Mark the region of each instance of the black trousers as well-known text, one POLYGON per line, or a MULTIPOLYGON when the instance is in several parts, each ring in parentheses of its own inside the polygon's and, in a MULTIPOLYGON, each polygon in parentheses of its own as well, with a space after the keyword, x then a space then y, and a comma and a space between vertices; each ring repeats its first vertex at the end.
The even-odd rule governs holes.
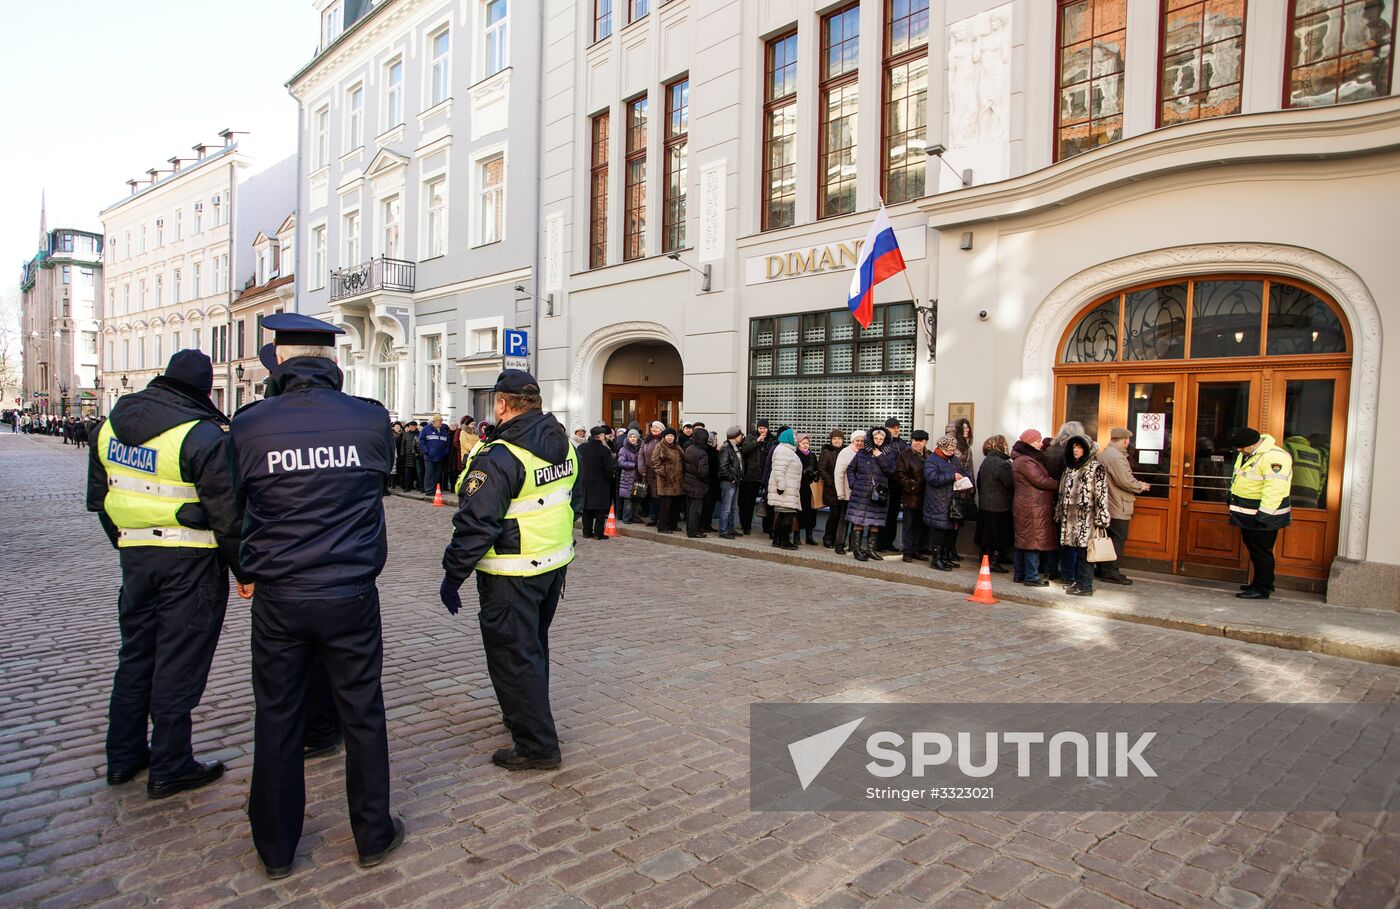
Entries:
POLYGON ((306 714, 304 744, 309 747, 322 747, 338 743, 341 738, 340 726, 336 710, 334 698, 325 668, 319 659, 313 659, 310 666, 306 697, 306 714))
POLYGON ((835 544, 838 532, 838 528, 842 528, 845 523, 845 515, 847 502, 834 498, 834 489, 831 500, 828 504, 829 509, 823 535, 823 542, 835 544))
POLYGON ((914 508, 905 508, 903 513, 902 542, 902 555, 917 557, 920 548, 925 535, 926 527, 922 517, 922 509, 914 508))
POLYGON ((585 538, 605 536, 606 522, 608 511, 604 509, 584 509, 582 513, 582 531, 585 538))
POLYGON ((1099 563, 1096 567, 1095 574, 1106 579, 1121 576, 1121 567, 1120 563, 1129 531, 1130 519, 1111 519, 1107 532, 1112 543, 1117 557, 1111 562, 1099 563))
POLYGON ((704 521, 704 498, 699 496, 688 496, 686 500, 686 531, 688 535, 696 535, 707 530, 709 524, 704 521))
POLYGON ((561 752, 550 705, 548 632, 564 589, 567 567, 533 577, 513 577, 476 573, 480 607, 479 618, 488 671, 505 721, 517 751, 532 756, 557 757, 561 752))
POLYGON ((1252 565, 1252 570, 1250 586, 1262 593, 1270 594, 1274 591, 1275 571, 1275 563, 1274 550, 1279 530, 1241 529, 1244 544, 1250 554, 1252 565))
POLYGON ((386 849, 395 833, 391 815, 387 732, 381 680, 383 650, 378 592, 373 588, 357 596, 312 600, 299 596, 280 596, 259 586, 252 604, 252 677, 255 700, 254 755, 249 811, 253 840, 259 856, 268 868, 290 865, 302 832, 305 809, 305 786, 302 750, 305 737, 307 692, 316 662, 322 664, 345 741, 347 802, 356 845, 361 856, 386 849))
POLYGON ((659 496, 659 507, 657 523, 658 530, 665 531, 674 531, 677 527, 678 516, 676 512, 682 500, 682 496, 659 496))
POLYGON ((144 764, 149 755, 151 781, 166 781, 195 770, 191 739, 191 712, 202 698, 225 614, 228 596, 228 575, 215 550, 145 546, 119 550, 123 579, 118 605, 121 645, 110 698, 106 753, 108 769, 126 770, 144 764), (147 739, 147 717, 150 721, 150 745, 147 739))
POLYGON ((738 484, 737 501, 739 513, 739 526, 746 534, 751 531, 752 523, 760 484, 755 481, 745 481, 738 484))

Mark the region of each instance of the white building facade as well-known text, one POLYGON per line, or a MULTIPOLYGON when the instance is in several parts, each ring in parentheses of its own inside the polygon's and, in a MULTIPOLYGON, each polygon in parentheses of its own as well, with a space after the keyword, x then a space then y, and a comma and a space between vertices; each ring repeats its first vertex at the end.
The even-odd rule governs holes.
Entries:
POLYGON ((216 367, 212 400, 225 411, 232 405, 234 342, 231 312, 236 289, 252 276, 252 237, 278 205, 285 206, 293 192, 291 161, 283 162, 253 176, 250 160, 241 153, 233 133, 225 130, 221 147, 194 146, 193 159, 170 158, 168 170, 151 169, 145 181, 129 181, 130 194, 101 212, 110 265, 105 290, 102 346, 103 390, 107 408, 122 394, 142 389, 165 368, 170 356, 179 349, 199 349, 210 355, 216 367))
POLYGON ((503 363, 504 330, 532 328, 538 303, 533 270, 538 256, 538 196, 540 8, 517 0, 319 0, 323 43, 315 58, 287 84, 300 106, 297 242, 298 310, 328 319, 346 329, 339 358, 350 391, 381 400, 398 419, 490 414, 490 390, 503 363))
POLYGON ((1400 500, 1371 480, 1375 449, 1395 440, 1400 367, 1379 358, 1384 329, 1400 330, 1394 250, 1400 153, 1393 8, 1345 0, 1008 0, 812 2, 553 0, 547 3, 540 272, 555 315, 542 318, 538 367, 552 406, 576 425, 649 419, 788 424, 817 438, 898 418, 937 435, 955 415, 971 417, 977 440, 1080 419, 1103 444, 1114 425, 1134 429, 1133 467, 1155 486, 1139 503, 1127 555, 1152 568, 1224 580, 1241 579, 1248 561, 1224 509, 1222 484, 1234 457, 1227 430, 1247 423, 1272 434, 1315 468, 1294 481, 1295 522, 1279 539, 1280 574, 1292 585, 1326 591, 1332 601, 1400 608, 1400 500), (863 330, 844 311, 857 250, 883 198, 909 269, 877 290, 877 321, 863 330))

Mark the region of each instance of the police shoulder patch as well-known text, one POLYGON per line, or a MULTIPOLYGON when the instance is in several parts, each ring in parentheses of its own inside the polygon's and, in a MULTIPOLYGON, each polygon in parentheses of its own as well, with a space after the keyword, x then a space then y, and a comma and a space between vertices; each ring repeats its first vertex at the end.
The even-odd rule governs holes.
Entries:
POLYGON ((1273 463, 1271 465, 1273 472, 1277 473, 1281 472, 1282 468, 1282 463, 1273 463))
POLYGON ((463 485, 464 493, 469 497, 475 494, 486 482, 488 478, 487 474, 483 471, 479 470, 472 470, 468 475, 463 485))

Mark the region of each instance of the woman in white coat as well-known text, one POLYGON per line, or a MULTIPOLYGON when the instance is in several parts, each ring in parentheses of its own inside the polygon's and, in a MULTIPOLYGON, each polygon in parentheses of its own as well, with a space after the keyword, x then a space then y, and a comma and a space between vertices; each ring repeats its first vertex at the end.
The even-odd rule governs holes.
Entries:
POLYGON ((767 504, 775 513, 775 533, 773 547, 792 550, 799 548, 791 541, 796 528, 796 520, 801 508, 800 494, 803 470, 802 462, 796 452, 795 437, 791 429, 786 429, 778 436, 778 444, 774 450, 772 465, 768 486, 767 504))

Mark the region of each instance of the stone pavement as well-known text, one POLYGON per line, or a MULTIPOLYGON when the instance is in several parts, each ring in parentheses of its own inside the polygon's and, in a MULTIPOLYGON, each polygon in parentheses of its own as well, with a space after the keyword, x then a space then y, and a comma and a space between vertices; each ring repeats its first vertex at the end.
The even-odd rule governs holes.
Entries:
MULTIPOLYGON (((1234 598, 1234 585, 1129 570, 1136 583, 1129 588, 1098 584, 1093 598, 1066 597, 1059 585, 1036 589, 1013 583, 1009 575, 993 575, 995 597, 1006 601, 1292 649, 1400 666, 1400 612, 1329 606, 1318 596, 1283 590, 1267 601, 1242 601, 1234 598)), ((841 557, 822 547, 802 546, 793 552, 775 549, 761 532, 728 542, 712 534, 704 539, 688 539, 682 530, 672 535, 658 535, 654 528, 637 525, 619 525, 619 533, 669 545, 691 547, 780 563, 866 576, 945 591, 970 593, 977 582, 978 563, 966 554, 961 568, 950 573, 932 571, 924 561, 904 564, 899 555, 885 554, 885 561, 858 563, 849 555, 841 557)))
POLYGON ((1374 813, 749 813, 747 801, 747 706, 755 700, 1006 701, 1394 701, 1400 698, 1400 669, 1016 604, 972 610, 956 594, 630 538, 583 542, 552 634, 554 707, 563 738, 565 767, 556 773, 510 775, 489 765, 490 751, 505 744, 472 616, 449 617, 437 601, 438 561, 451 511, 390 498, 391 558, 381 582, 395 807, 406 817, 410 838, 389 863, 367 872, 356 869, 344 802, 342 759, 325 757, 308 765, 308 820, 294 876, 276 884, 262 876, 242 812, 252 758, 247 608, 233 599, 207 694, 195 718, 197 751, 230 764, 224 781, 159 803, 146 800, 140 782, 112 789, 103 780, 104 711, 116 647, 116 558, 81 501, 83 459, 56 441, 0 434, 1 543, 6 577, 0 603, 0 906, 703 906, 949 907, 1396 906, 1400 901, 1400 814, 1374 813))

